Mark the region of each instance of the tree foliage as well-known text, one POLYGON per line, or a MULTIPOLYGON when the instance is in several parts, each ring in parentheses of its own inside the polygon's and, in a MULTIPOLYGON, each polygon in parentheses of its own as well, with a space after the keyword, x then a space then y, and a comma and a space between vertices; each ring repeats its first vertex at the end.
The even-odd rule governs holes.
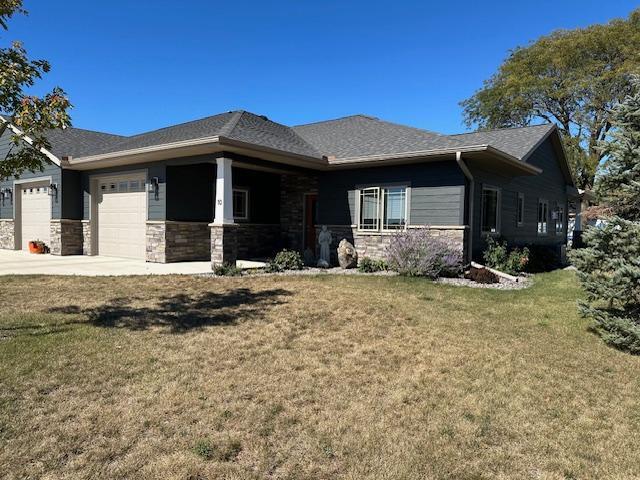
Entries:
POLYGON ((622 100, 630 91, 629 75, 640 70, 640 8, 624 20, 618 19, 605 24, 570 30, 560 30, 541 38, 527 46, 515 48, 493 76, 470 98, 462 102, 466 124, 480 129, 521 126, 541 121, 556 123, 562 132, 568 157, 577 185, 582 188, 592 188, 597 168, 604 155, 597 145, 606 139, 611 129, 611 108, 622 100))
POLYGON ((603 227, 588 227, 583 238, 587 247, 573 253, 572 258, 578 270, 578 274, 588 299, 580 304, 580 313, 594 320, 597 329, 608 343, 636 354, 640 353, 640 77, 633 77, 631 83, 634 92, 613 110, 612 121, 614 128, 610 139, 603 144, 602 152, 607 156, 603 173, 596 186, 596 193, 611 215, 603 227))
MULTIPOLYGON (((26 171, 42 170, 48 159, 41 149, 49 149, 50 145, 46 137, 46 131, 53 129, 64 128, 70 124, 68 112, 70 105, 65 93, 61 88, 57 87, 47 94, 40 96, 28 94, 29 89, 51 69, 47 60, 30 60, 25 49, 20 42, 14 41, 6 48, 0 48, 0 114, 17 128, 17 132, 9 129, 8 121, 0 121, 0 136, 10 130, 12 137, 13 147, 5 159, 0 162, 0 179, 18 175, 26 171)), ((22 0, 0 0, 0 28, 7 30, 9 20, 13 15, 26 13, 22 6, 22 0)))

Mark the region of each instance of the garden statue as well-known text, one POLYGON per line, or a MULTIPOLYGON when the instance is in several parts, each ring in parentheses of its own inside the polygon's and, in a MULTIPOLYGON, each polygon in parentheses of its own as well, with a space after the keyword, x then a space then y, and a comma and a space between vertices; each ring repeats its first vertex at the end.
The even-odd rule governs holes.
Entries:
POLYGON ((318 242, 320 246, 320 253, 318 262, 316 266, 323 268, 328 268, 330 265, 330 246, 332 242, 332 234, 330 230, 328 230, 326 225, 321 226, 321 231, 318 237, 318 242))

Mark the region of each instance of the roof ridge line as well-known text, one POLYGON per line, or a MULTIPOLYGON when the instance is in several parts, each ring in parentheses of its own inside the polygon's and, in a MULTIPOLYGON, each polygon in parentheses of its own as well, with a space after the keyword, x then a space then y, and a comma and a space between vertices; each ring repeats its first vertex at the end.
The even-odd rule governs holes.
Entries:
POLYGON ((505 127, 495 128, 483 130, 479 130, 468 132, 464 132, 447 135, 448 136, 457 136, 484 133, 500 131, 511 130, 523 129, 541 127, 552 127, 557 124, 550 122, 549 123, 545 123, 534 125, 528 125, 512 127, 505 127))
POLYGON ((379 118, 371 115, 363 114, 353 114, 331 119, 323 120, 319 121, 300 124, 289 127, 291 128, 295 128, 318 124, 325 123, 333 122, 349 118, 358 117, 363 117, 368 119, 379 120, 379 118))
POLYGON ((237 125, 241 118, 246 112, 243 110, 238 110, 233 112, 233 116, 229 120, 220 130, 219 135, 224 136, 230 136, 237 125))

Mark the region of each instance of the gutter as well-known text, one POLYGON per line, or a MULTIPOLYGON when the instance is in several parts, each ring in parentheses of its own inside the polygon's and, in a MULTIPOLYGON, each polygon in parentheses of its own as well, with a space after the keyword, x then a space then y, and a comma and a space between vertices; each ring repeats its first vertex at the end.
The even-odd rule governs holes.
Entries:
POLYGON ((540 174, 542 170, 532 165, 524 163, 517 158, 500 150, 495 148, 488 144, 480 144, 461 147, 444 148, 388 154, 370 155, 354 157, 337 158, 328 157, 328 167, 340 167, 364 164, 374 166, 377 164, 384 164, 392 161, 405 160, 413 158, 420 158, 432 156, 447 155, 451 155, 461 153, 469 153, 486 152, 494 155, 507 164, 534 175, 540 174))
POLYGON ((468 246, 468 260, 472 262, 473 248, 473 235, 474 213, 475 182, 474 178, 463 159, 462 158, 462 151, 456 151, 456 162, 469 182, 469 198, 468 202, 469 206, 468 213, 469 233, 468 246))

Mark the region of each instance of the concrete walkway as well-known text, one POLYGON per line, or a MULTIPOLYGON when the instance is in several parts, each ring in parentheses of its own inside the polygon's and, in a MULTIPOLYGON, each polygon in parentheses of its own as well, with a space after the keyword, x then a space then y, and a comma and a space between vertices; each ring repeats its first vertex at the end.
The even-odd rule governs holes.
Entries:
POLYGON ((190 262, 163 264, 149 263, 138 260, 96 256, 69 256, 37 255, 22 251, 0 250, 0 275, 18 275, 35 274, 58 275, 103 276, 145 275, 182 274, 195 274, 212 273, 210 262, 190 262))

